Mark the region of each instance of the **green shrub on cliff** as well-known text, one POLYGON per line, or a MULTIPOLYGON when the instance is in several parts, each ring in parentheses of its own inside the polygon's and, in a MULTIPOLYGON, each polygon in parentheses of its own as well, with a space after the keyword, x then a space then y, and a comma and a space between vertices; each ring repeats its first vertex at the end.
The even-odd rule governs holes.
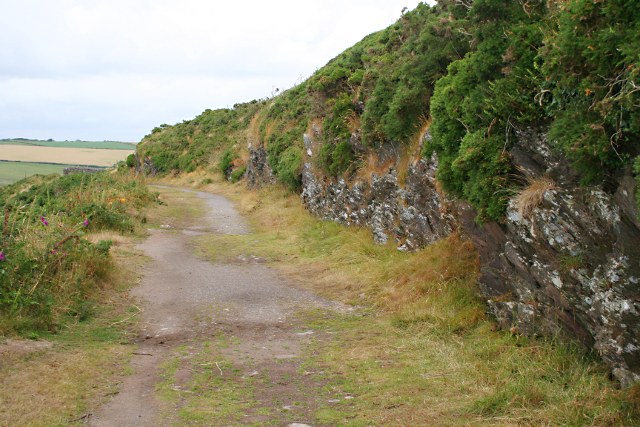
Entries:
POLYGON ((544 86, 546 106, 552 119, 550 135, 573 162, 585 182, 594 182, 616 174, 640 152, 640 59, 640 10, 635 3, 624 0, 611 0, 604 2, 574 0, 556 5, 550 11, 550 21, 553 25, 546 31, 545 46, 542 51, 544 62, 543 70, 547 79, 544 86))
POLYGON ((156 128, 138 144, 137 151, 139 159, 149 159, 160 173, 177 172, 190 172, 202 167, 218 163, 218 158, 227 148, 240 143, 244 144, 245 135, 244 131, 249 121, 262 104, 256 101, 244 104, 238 104, 231 109, 207 110, 192 120, 187 120, 173 126, 165 125, 156 128))
POLYGON ((640 136, 640 92, 638 88, 640 45, 637 35, 640 30, 640 12, 632 3, 620 0, 601 2, 574 0, 557 3, 531 2, 524 3, 501 0, 475 0, 465 14, 467 32, 475 49, 449 66, 447 75, 438 81, 431 106, 433 142, 425 148, 425 155, 434 150, 440 155, 441 165, 438 175, 446 189, 469 200, 479 211, 481 218, 500 219, 503 214, 506 196, 513 185, 508 157, 496 155, 496 147, 502 143, 504 153, 517 142, 510 133, 511 125, 548 121, 550 141, 571 160, 585 183, 597 183, 617 175, 640 151, 637 141, 640 136), (470 150, 474 152, 476 162, 466 161, 470 150), (491 179, 494 173, 499 173, 501 178, 491 179))
POLYGON ((504 212, 508 193, 510 166, 507 151, 510 142, 507 138, 511 121, 518 122, 540 118, 543 112, 533 104, 531 87, 536 80, 535 61, 538 47, 542 39, 537 22, 544 11, 542 5, 525 11, 520 3, 506 0, 478 0, 467 11, 466 20, 471 43, 477 46, 475 50, 450 65, 446 76, 437 82, 431 105, 433 121, 431 128, 433 141, 425 146, 425 154, 429 155, 433 150, 438 153, 440 161, 438 177, 448 191, 469 201, 477 208, 481 219, 500 219, 504 212))

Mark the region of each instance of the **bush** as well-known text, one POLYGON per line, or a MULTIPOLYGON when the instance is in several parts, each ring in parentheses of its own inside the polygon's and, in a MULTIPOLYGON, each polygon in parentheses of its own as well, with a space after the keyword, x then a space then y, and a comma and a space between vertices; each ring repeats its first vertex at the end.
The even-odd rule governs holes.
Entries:
POLYGON ((281 181, 290 189, 298 192, 301 187, 301 173, 303 162, 301 150, 295 147, 289 147, 281 154, 276 170, 276 174, 281 181))
POLYGON ((480 220, 499 220, 503 217, 506 206, 506 195, 511 184, 509 178, 511 171, 507 151, 513 141, 506 140, 503 129, 507 129, 512 121, 536 119, 542 117, 542 110, 535 107, 531 93, 537 78, 533 62, 542 38, 539 29, 539 20, 544 11, 540 6, 524 10, 519 3, 502 0, 476 0, 466 15, 478 47, 463 58, 449 64, 447 75, 437 81, 431 104, 432 123, 431 128, 432 142, 424 146, 424 155, 430 155, 434 151, 438 154, 440 162, 438 177, 446 189, 456 195, 467 199, 478 211, 480 220))
POLYGON ((135 154, 129 154, 126 159, 126 163, 127 167, 132 168, 136 166, 136 159, 135 154))
POLYGON ((613 0, 600 3, 583 0, 572 0, 562 7, 555 6, 549 11, 554 23, 545 34, 545 46, 542 52, 544 60, 543 70, 547 79, 544 87, 550 94, 546 105, 548 113, 552 118, 551 134, 561 150, 573 161, 576 168, 582 174, 584 182, 597 182, 611 175, 616 175, 640 153, 640 146, 636 143, 640 137, 640 92, 637 87, 640 76, 640 42, 638 35, 640 28, 640 10, 631 2, 623 0, 613 0))
POLYGON ((336 144, 326 143, 321 146, 317 158, 317 166, 321 168, 329 174, 335 177, 342 175, 350 169, 354 164, 355 156, 351 144, 347 141, 343 141, 336 144))
POLYGON ((242 179, 246 171, 246 167, 239 167, 241 168, 234 169, 229 178, 232 183, 236 183, 242 179))
POLYGON ((225 180, 228 176, 233 166, 233 161, 238 158, 237 154, 231 149, 226 149, 223 153, 220 158, 218 164, 218 168, 222 175, 225 180))
POLYGON ((136 210, 155 200, 144 185, 128 177, 103 172, 95 174, 75 174, 58 177, 33 177, 0 189, 0 212, 4 213, 0 246, 0 335, 12 331, 24 334, 46 330, 55 331, 67 316, 85 317, 91 312, 87 308, 97 285, 104 280, 112 266, 109 254, 110 241, 104 241, 94 244, 85 239, 85 231, 106 229, 129 233, 136 227, 136 210))

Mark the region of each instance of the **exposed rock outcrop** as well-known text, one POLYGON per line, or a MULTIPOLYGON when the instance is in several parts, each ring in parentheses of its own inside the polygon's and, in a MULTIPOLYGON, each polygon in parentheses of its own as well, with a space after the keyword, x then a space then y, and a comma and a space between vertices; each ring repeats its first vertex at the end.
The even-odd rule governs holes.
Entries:
POLYGON ((518 134, 518 151, 512 155, 517 165, 531 180, 542 174, 553 178, 558 186, 545 192, 541 201, 527 216, 519 212, 515 198, 510 201, 504 226, 505 240, 502 250, 491 255, 485 264, 507 286, 496 289, 482 280, 481 287, 492 309, 502 327, 514 327, 523 333, 552 335, 561 334, 577 338, 597 351, 623 385, 629 385, 640 380, 640 233, 633 198, 635 183, 629 175, 621 179, 616 194, 608 194, 598 187, 582 187, 575 184, 575 178, 563 160, 552 153, 544 133, 533 128, 518 134))
POLYGON ((158 172, 158 168, 154 165, 152 159, 148 156, 143 157, 139 156, 138 152, 136 150, 135 157, 135 169, 137 173, 145 175, 155 176, 158 172))
MULTIPOLYGON (((310 211, 323 218, 345 224, 369 227, 378 243, 395 242, 400 250, 413 250, 446 236, 454 230, 462 231, 474 241, 482 260, 480 288, 500 326, 523 334, 572 337, 596 350, 624 386, 640 381, 640 231, 634 198, 636 182, 629 176, 622 178, 614 195, 600 188, 579 186, 567 162, 553 153, 542 129, 528 128, 517 132, 518 144, 510 153, 514 164, 526 179, 533 180, 542 176, 551 178, 555 185, 542 193, 541 201, 524 215, 518 207, 515 197, 510 202, 504 223, 476 224, 474 210, 465 202, 451 199, 438 191, 435 178, 438 158, 419 159, 410 166, 402 186, 394 168, 365 180, 330 179, 314 171, 312 160, 314 150, 312 137, 305 136, 306 161, 302 173, 302 199, 310 211)), ((252 150, 249 166, 250 185, 273 178, 268 169, 265 150, 252 150)))
POLYGON ((305 134, 305 145, 308 158, 304 165, 302 173, 302 198, 304 203, 311 212, 325 219, 337 221, 344 224, 366 226, 372 230, 375 241, 385 245, 391 238, 397 242, 401 250, 415 250, 446 236, 452 232, 455 222, 454 217, 446 211, 448 205, 436 188, 435 173, 437 165, 437 159, 421 159, 409 167, 404 189, 399 183, 396 171, 393 167, 386 174, 380 175, 373 174, 370 180, 358 180, 348 184, 344 179, 332 180, 319 177, 312 171, 311 156, 313 151, 311 138, 305 134))
POLYGON ((255 188, 267 183, 275 183, 275 178, 271 169, 268 163, 268 158, 266 150, 262 147, 252 147, 250 144, 248 148, 250 157, 247 163, 245 176, 249 187, 251 188, 255 188))

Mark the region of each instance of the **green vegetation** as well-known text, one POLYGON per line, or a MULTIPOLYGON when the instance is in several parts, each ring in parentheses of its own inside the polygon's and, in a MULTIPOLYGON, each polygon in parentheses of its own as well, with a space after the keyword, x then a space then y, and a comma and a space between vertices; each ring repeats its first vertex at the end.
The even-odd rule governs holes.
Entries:
POLYGON ((26 145, 33 146, 56 147, 81 148, 104 149, 132 150, 136 147, 135 143, 112 141, 83 141, 79 140, 71 141, 55 141, 51 139, 47 140, 37 140, 21 138, 16 138, 12 139, 0 139, 0 145, 26 145))
POLYGON ((218 163, 218 168, 224 178, 227 179, 231 173, 233 168, 233 163, 239 156, 230 149, 226 149, 222 154, 218 163))
MULTIPOLYGON (((319 311, 301 313, 299 321, 316 336, 303 369, 327 383, 322 390, 340 401, 323 403, 316 409, 314 423, 330 425, 481 425, 634 425, 639 422, 638 387, 617 391, 608 377, 608 370, 594 355, 577 346, 552 340, 529 338, 495 329, 476 293, 478 258, 470 242, 454 235, 413 254, 400 253, 392 246, 380 246, 373 243, 367 231, 318 220, 305 211, 295 196, 279 188, 264 188, 257 193, 239 190, 237 186, 216 186, 216 192, 227 192, 248 217, 255 232, 248 235, 210 235, 199 237, 197 247, 201 254, 217 261, 232 261, 241 255, 261 257, 300 285, 333 299, 358 306, 352 313, 341 314, 319 311)), ((260 384, 218 382, 216 387, 224 387, 225 395, 232 399, 239 394, 245 397, 232 405, 251 403, 252 389, 260 384)), ((196 395, 177 392, 176 396, 202 404, 195 388, 196 395)), ((567 260, 573 266, 577 260, 567 260)))
POLYGON ((164 400, 179 408, 176 412, 181 422, 191 425, 221 425, 240 424, 244 415, 255 403, 251 378, 244 380, 236 380, 243 373, 223 356, 218 349, 225 343, 216 342, 214 346, 211 342, 205 342, 198 346, 198 354, 194 357, 187 351, 182 352, 165 363, 163 367, 163 381, 158 387, 159 394, 164 400), (180 381, 176 376, 178 366, 185 370, 185 364, 190 374, 190 379, 185 383, 180 381))
POLYGON ((17 162, 8 162, 0 161, 0 186, 11 184, 22 179, 38 174, 42 175, 57 174, 62 174, 64 169, 72 165, 47 164, 41 163, 17 162))
POLYGON ((162 172, 192 171, 215 162, 229 148, 242 157, 246 142, 267 148, 269 164, 277 177, 293 190, 299 190, 303 153, 303 133, 312 133, 318 145, 313 165, 330 176, 350 175, 365 163, 361 161, 368 153, 386 146, 400 147, 413 142, 430 118, 432 141, 423 148, 423 155, 430 156, 434 150, 440 158, 438 177, 447 192, 466 199, 479 211, 479 220, 501 220, 508 197, 522 181, 512 164, 508 150, 519 143, 512 128, 532 124, 549 126, 551 144, 572 162, 583 183, 607 183, 633 164, 639 153, 637 141, 640 136, 640 92, 638 80, 640 70, 640 12, 628 1, 569 0, 560 2, 489 0, 462 1, 442 0, 434 7, 423 4, 408 12, 389 28, 368 36, 332 60, 303 83, 272 98, 234 106, 231 110, 207 111, 197 118, 174 126, 162 125, 143 140, 138 152, 151 157, 162 172))
POLYGON ((634 143, 640 135, 638 104, 640 97, 637 87, 640 47, 636 36, 640 23, 640 13, 627 2, 617 0, 604 3, 580 0, 546 4, 542 2, 526 3, 497 0, 476 0, 463 17, 468 27, 469 42, 477 47, 463 58, 450 64, 447 76, 438 81, 431 106, 433 143, 424 148, 429 152, 435 149, 441 160, 438 176, 448 191, 466 198, 480 210, 481 218, 500 219, 505 209, 507 189, 513 185, 510 161, 506 150, 518 142, 509 137, 510 126, 535 122, 550 122, 550 138, 557 148, 569 158, 585 183, 602 182, 615 176, 638 155, 638 146, 634 143))
MULTIPOLYGON (((87 235, 92 242, 104 239, 113 240, 114 244, 110 250, 113 263, 104 282, 92 291, 91 298, 95 303, 90 306, 91 318, 81 321, 77 318, 71 318, 54 334, 38 331, 39 340, 0 340, 2 351, 0 400, 3 404, 0 413, 0 426, 85 426, 87 414, 116 394, 123 375, 130 373, 129 358, 135 347, 132 343, 138 333, 134 326, 140 312, 136 306, 132 305, 127 292, 137 281, 145 258, 133 247, 137 239, 133 237, 124 237, 108 230, 87 235)), ((28 336, 35 337, 35 330, 28 336)))
POLYGON ((123 233, 132 233, 141 219, 139 210, 154 200, 144 184, 132 179, 104 172, 95 174, 74 174, 61 177, 51 176, 36 176, 2 188, 0 192, 0 211, 2 215, 2 234, 0 244, 0 334, 17 333, 25 335, 56 330, 68 317, 83 321, 92 314, 92 296, 107 277, 112 265, 109 250, 112 243, 109 239, 93 242, 86 238, 88 232, 107 230, 123 233))
POLYGON ((153 129, 151 133, 145 137, 137 147, 138 157, 142 159, 150 159, 159 172, 163 173, 176 172, 191 172, 200 167, 219 164, 218 160, 226 150, 233 149, 237 151, 240 144, 244 145, 246 138, 246 129, 253 115, 258 107, 258 102, 235 105, 234 109, 207 110, 193 120, 183 122, 174 126, 162 125, 153 129))
POLYGON ((638 142, 640 135, 640 88, 638 84, 640 76, 640 41, 637 36, 640 29, 640 10, 631 3, 623 0, 613 0, 601 3, 583 0, 574 0, 565 5, 558 4, 550 7, 549 14, 554 25, 545 32, 545 41, 541 53, 544 59, 542 70, 545 76, 544 88, 551 95, 544 98, 546 110, 552 118, 551 135, 581 173, 584 182, 600 181, 614 175, 640 153, 638 142))
POLYGON ((468 33, 468 42, 476 47, 464 57, 449 64, 447 75, 436 83, 434 96, 431 104, 433 141, 425 147, 425 154, 437 151, 440 160, 438 177, 448 191, 467 200, 478 209, 481 218, 499 219, 505 211, 511 168, 507 150, 509 141, 505 139, 505 131, 511 124, 538 119, 540 113, 536 109, 531 94, 535 93, 535 84, 530 81, 536 77, 533 67, 542 38, 539 28, 541 16, 544 10, 542 3, 536 2, 531 6, 524 7, 518 2, 498 0, 481 0, 474 3, 459 19, 468 33))

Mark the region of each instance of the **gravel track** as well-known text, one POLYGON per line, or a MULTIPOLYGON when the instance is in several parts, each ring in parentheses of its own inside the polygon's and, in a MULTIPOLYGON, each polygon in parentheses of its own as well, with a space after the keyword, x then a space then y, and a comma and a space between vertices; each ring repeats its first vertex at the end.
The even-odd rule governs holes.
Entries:
POLYGON ((222 333, 234 337, 234 345, 222 350, 242 372, 264 373, 277 383, 277 402, 272 395, 274 390, 255 390, 259 405, 270 408, 272 415, 261 415, 257 412, 244 414, 247 423, 277 422, 281 425, 311 422, 313 410, 319 405, 321 383, 298 377, 306 343, 319 336, 312 331, 300 333, 307 329, 294 315, 301 310, 315 309, 344 311, 344 307, 309 292, 293 287, 267 266, 254 262, 235 264, 211 263, 194 255, 189 241, 195 236, 205 233, 248 234, 251 229, 225 197, 196 191, 197 198, 206 205, 206 215, 181 229, 167 228, 151 231, 151 236, 138 247, 152 259, 145 268, 141 284, 132 290, 132 294, 141 304, 141 335, 132 362, 133 374, 124 378, 117 395, 90 417, 91 426, 147 426, 182 425, 178 416, 179 404, 170 409, 156 398, 155 388, 161 380, 161 364, 175 355, 177 346, 190 346, 193 352, 199 351, 197 344, 222 333), (286 401, 298 402, 295 407, 287 407, 286 401), (287 411, 273 406, 282 406, 283 401, 287 411))

